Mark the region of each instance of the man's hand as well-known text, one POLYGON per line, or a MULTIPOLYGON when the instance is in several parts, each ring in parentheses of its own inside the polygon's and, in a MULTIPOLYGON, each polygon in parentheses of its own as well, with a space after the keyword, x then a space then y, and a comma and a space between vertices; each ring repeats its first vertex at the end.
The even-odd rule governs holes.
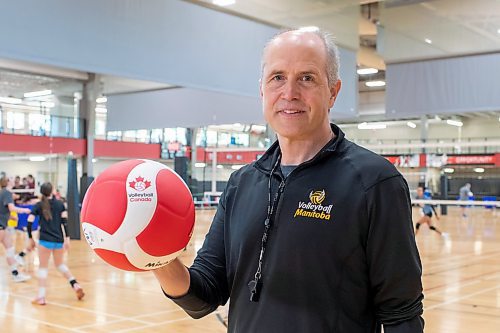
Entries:
POLYGON ((172 262, 166 265, 152 271, 159 282, 164 292, 171 297, 180 297, 184 295, 188 292, 190 284, 190 277, 189 272, 187 269, 179 259, 174 259, 172 262))

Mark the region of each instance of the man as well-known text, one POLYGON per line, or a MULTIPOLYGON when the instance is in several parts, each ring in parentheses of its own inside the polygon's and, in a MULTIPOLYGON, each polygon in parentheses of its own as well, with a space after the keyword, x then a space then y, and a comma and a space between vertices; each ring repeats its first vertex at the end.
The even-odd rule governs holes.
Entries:
POLYGON ((329 109, 333 106, 341 85, 338 75, 337 49, 325 33, 296 30, 279 34, 269 42, 263 53, 261 91, 265 119, 276 132, 278 139, 259 160, 233 173, 223 194, 211 227, 193 265, 188 270, 178 259, 154 272, 164 292, 194 318, 199 318, 213 311, 231 297, 228 332, 324 332, 359 333, 376 332, 382 323, 386 333, 423 332, 422 307, 421 265, 414 238, 408 187, 402 177, 391 164, 384 159, 346 140, 343 133, 337 126, 329 124, 329 109))
MULTIPOLYGON (((471 191, 471 185, 470 183, 466 183, 464 186, 459 189, 459 200, 464 201, 468 201, 470 196, 472 196, 473 195, 471 191)), ((466 218, 467 216, 466 211, 467 205, 461 205, 462 215, 462 217, 466 218)))

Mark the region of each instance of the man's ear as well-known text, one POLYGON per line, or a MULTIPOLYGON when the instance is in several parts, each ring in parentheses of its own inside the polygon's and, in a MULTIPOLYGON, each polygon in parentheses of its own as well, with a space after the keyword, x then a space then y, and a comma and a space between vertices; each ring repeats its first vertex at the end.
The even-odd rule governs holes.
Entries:
POLYGON ((262 83, 262 79, 259 79, 259 88, 261 99, 263 96, 262 83))
POLYGON ((329 106, 330 108, 333 107, 335 101, 341 88, 341 81, 339 78, 336 83, 330 88, 331 98, 330 96, 329 106))

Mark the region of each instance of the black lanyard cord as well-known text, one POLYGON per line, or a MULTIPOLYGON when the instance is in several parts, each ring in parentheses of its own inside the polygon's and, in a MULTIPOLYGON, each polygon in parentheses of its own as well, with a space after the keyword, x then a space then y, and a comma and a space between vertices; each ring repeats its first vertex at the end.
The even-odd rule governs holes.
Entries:
POLYGON ((280 189, 275 193, 273 200, 271 200, 272 194, 272 178, 276 170, 280 163, 281 156, 279 156, 271 171, 268 183, 268 201, 267 214, 266 218, 264 222, 264 232, 261 241, 261 247, 259 256, 258 265, 256 272, 254 276, 254 279, 249 282, 248 285, 250 292, 250 301, 254 302, 258 302, 259 297, 262 284, 262 267, 264 259, 264 256, 269 235, 269 231, 271 226, 271 220, 274 209, 279 196, 279 193, 283 185, 283 180, 280 185, 280 189))

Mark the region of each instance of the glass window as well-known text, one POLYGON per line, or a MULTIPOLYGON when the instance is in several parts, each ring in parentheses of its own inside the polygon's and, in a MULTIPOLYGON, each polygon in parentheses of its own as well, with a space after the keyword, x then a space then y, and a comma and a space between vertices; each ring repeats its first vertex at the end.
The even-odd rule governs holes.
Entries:
POLYGON ((121 140, 122 138, 122 132, 120 131, 109 131, 107 134, 108 140, 121 140))
POLYGON ((137 130, 135 134, 137 141, 142 142, 148 142, 149 136, 149 131, 145 129, 140 129, 142 130, 137 130))
POLYGON ((16 112, 7 112, 7 128, 12 129, 23 129, 24 127, 24 123, 25 117, 24 113, 16 112))
POLYGON ((164 131, 164 141, 168 143, 169 142, 179 142, 185 145, 187 144, 186 133, 187 132, 186 128, 165 128, 164 131))
POLYGON ((102 136, 104 136, 106 131, 106 119, 100 119, 96 118, 95 127, 95 135, 102 136))
POLYGON ((163 141, 163 129, 154 129, 152 130, 151 131, 151 142, 154 143, 159 143, 163 141))
POLYGON ((50 131, 50 117, 49 115, 39 114, 29 114, 28 119, 29 117, 29 130, 34 131, 42 132, 46 132, 50 131))
POLYGON ((219 146, 229 146, 231 141, 231 137, 229 133, 225 132, 221 132, 219 135, 219 146))
POLYGON ((240 146, 245 146, 245 147, 249 146, 249 134, 245 133, 234 133, 233 135, 234 139, 234 143, 233 144, 240 146))
POLYGON ((217 144, 217 131, 209 130, 206 133, 207 146, 216 146, 217 144))

